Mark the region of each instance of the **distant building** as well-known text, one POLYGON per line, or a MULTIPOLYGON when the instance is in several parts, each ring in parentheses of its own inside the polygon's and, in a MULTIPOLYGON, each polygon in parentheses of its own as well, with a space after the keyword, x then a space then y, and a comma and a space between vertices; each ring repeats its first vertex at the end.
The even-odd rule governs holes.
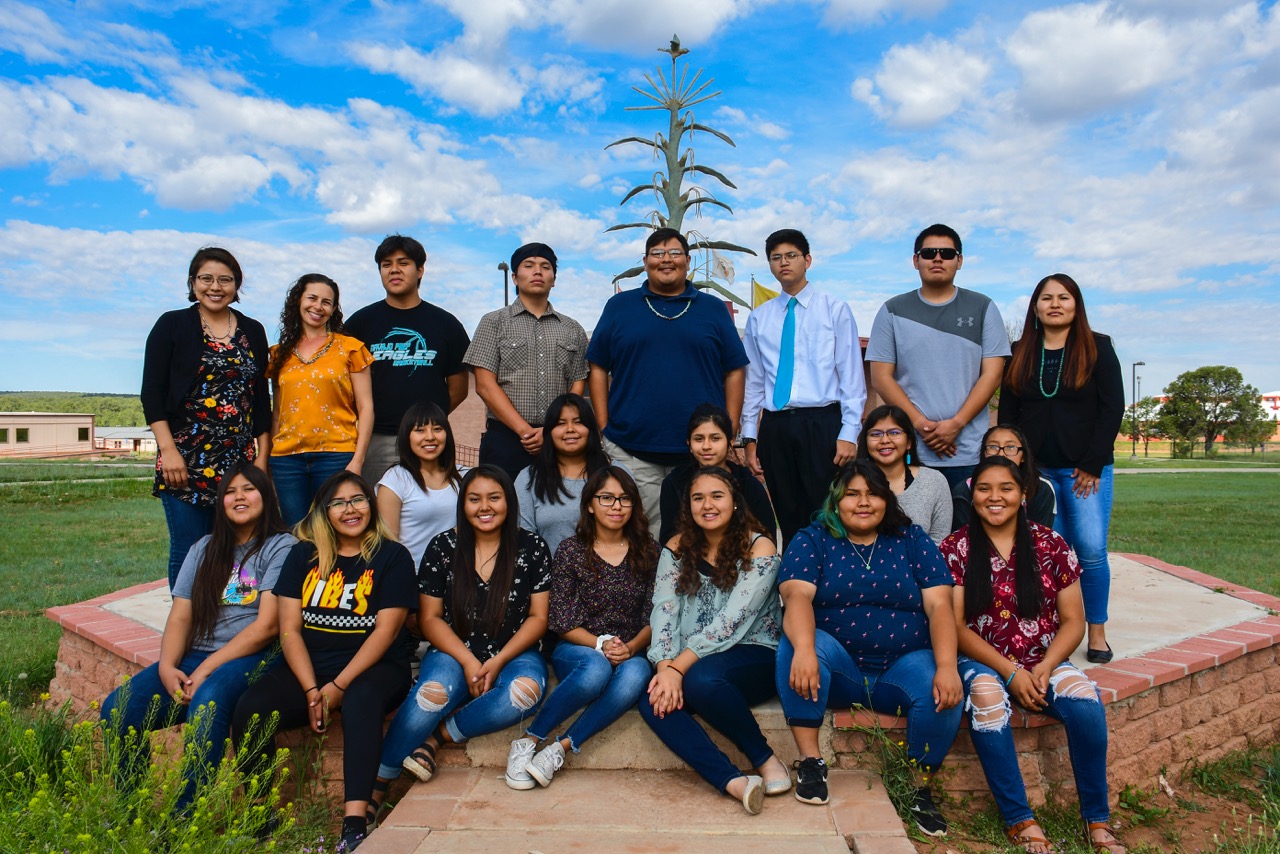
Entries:
POLYGON ((118 451, 146 454, 154 454, 158 451, 156 441, 150 427, 98 427, 95 432, 93 446, 95 450, 118 451))
POLYGON ((70 456, 89 453, 94 449, 95 416, 90 414, 21 412, 0 412, 0 457, 43 457, 70 456))

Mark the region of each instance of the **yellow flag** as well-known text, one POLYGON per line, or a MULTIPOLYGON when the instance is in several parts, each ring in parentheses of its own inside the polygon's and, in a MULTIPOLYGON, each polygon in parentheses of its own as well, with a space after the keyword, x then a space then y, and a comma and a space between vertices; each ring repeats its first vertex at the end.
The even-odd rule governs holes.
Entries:
POLYGON ((765 287, 756 281, 752 275, 752 307, 756 308, 773 298, 778 296, 780 292, 765 287))

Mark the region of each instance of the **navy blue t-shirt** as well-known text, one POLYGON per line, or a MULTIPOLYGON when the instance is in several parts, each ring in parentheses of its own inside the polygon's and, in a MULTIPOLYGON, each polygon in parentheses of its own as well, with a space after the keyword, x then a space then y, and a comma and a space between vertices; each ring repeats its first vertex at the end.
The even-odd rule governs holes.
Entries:
POLYGON ((587 360, 611 373, 605 436, 628 451, 655 454, 688 454, 686 426, 693 409, 703 402, 725 406, 724 375, 749 364, 745 350, 723 301, 697 290, 690 283, 680 295, 660 296, 650 290, 646 281, 641 287, 616 294, 606 304, 589 342, 587 360))
POLYGON ((835 637, 863 671, 881 673, 903 654, 931 647, 928 618, 924 615, 922 589, 938 586, 952 586, 952 579, 939 550, 921 527, 912 523, 902 537, 879 535, 871 553, 868 546, 858 547, 863 558, 870 557, 870 569, 866 568, 849 539, 833 537, 817 522, 797 532, 784 553, 778 577, 779 584, 791 580, 807 581, 817 587, 813 603, 816 627, 835 637))

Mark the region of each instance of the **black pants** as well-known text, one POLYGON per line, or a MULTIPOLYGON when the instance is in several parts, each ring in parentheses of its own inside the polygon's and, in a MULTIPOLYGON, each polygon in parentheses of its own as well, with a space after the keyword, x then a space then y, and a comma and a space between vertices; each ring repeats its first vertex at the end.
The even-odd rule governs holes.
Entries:
POLYGON ((841 413, 839 403, 822 407, 800 408, 762 413, 758 439, 757 452, 781 530, 784 548, 796 532, 810 523, 815 512, 821 507, 837 470, 833 461, 841 425, 841 413))
MULTIPOLYGON (((344 738, 343 757, 344 801, 369 801, 381 754, 384 718, 397 708, 407 694, 411 679, 408 665, 384 660, 377 663, 352 680, 342 699, 339 716, 344 738)), ((306 694, 288 665, 282 662, 248 688, 236 706, 232 721, 233 739, 238 750, 255 714, 260 722, 254 725, 254 733, 258 733, 274 711, 279 713, 277 732, 310 725, 306 694)), ((331 681, 336 674, 316 674, 317 684, 323 685, 331 681)), ((253 760, 263 764, 270 759, 263 752, 253 760)), ((273 749, 273 744, 263 744, 264 751, 273 749)))
POLYGON ((481 439, 478 455, 480 463, 497 465, 509 474, 514 479, 520 471, 532 464, 535 458, 524 449, 518 435, 503 423, 493 418, 487 418, 486 423, 486 430, 481 439))

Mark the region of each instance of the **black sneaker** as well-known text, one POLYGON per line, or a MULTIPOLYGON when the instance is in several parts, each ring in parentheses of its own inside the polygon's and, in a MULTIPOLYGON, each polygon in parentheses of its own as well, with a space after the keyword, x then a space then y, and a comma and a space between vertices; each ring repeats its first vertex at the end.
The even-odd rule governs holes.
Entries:
POLYGON ((924 834, 931 837, 938 837, 945 836, 948 830, 948 823, 935 804, 929 787, 917 788, 911 810, 918 828, 924 834))
POLYGON ((810 757, 797 760, 793 763, 796 770, 797 784, 794 791, 796 799, 802 802, 817 805, 826 804, 829 800, 827 780, 828 770, 823 759, 810 757))
POLYGON ((364 817, 347 817, 343 820, 341 840, 336 850, 338 852, 351 852, 357 849, 368 836, 368 828, 364 817))

